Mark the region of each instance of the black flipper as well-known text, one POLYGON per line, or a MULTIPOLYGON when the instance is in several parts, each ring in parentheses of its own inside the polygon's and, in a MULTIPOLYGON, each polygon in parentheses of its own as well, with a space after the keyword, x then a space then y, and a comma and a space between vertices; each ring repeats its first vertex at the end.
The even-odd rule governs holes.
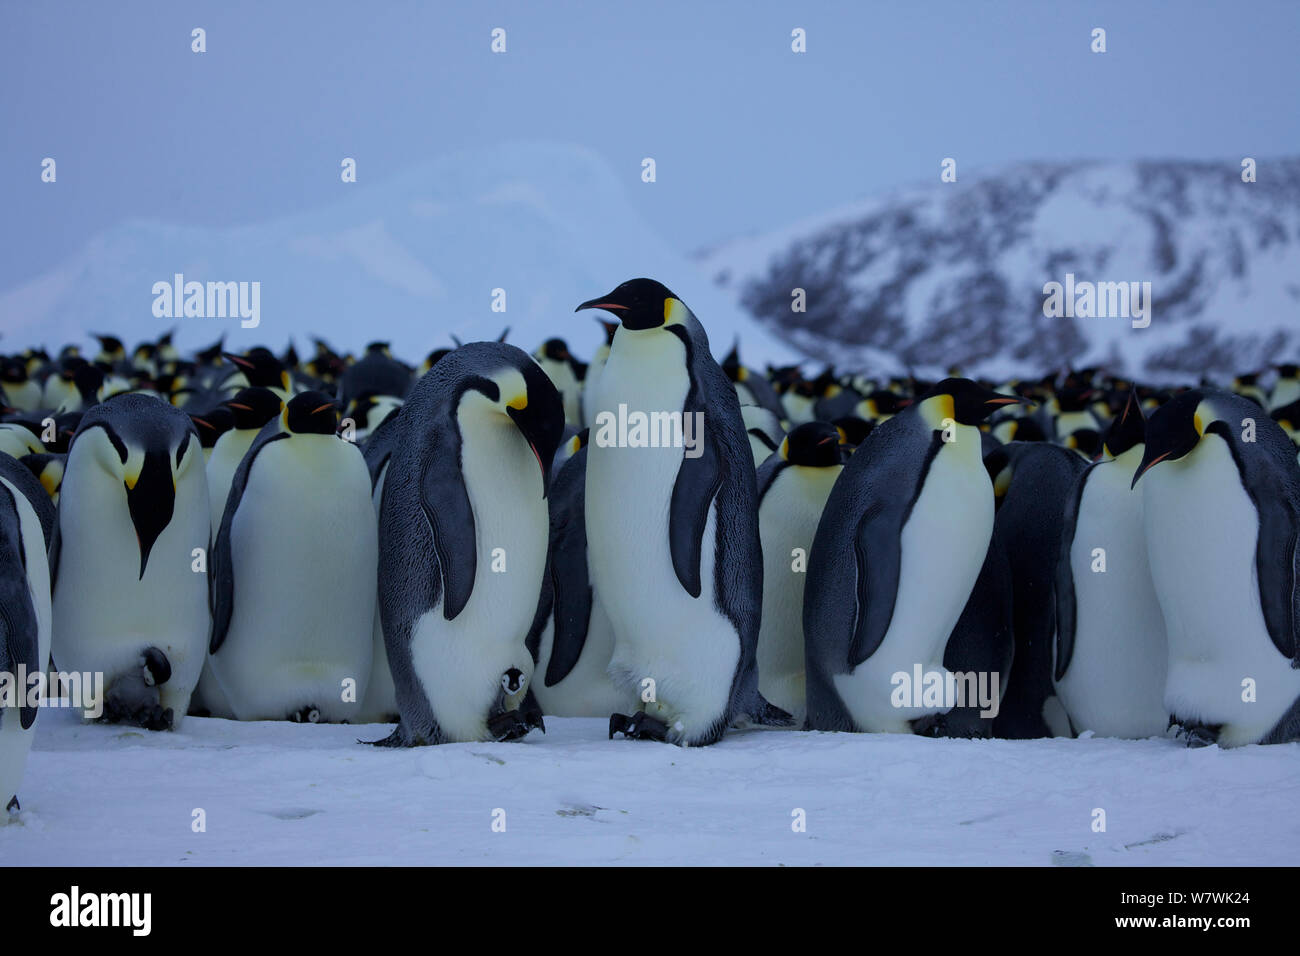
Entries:
POLYGON ((553 686, 563 680, 578 662, 585 644, 592 608, 592 590, 589 578, 585 516, 586 447, 584 445, 562 468, 552 488, 551 553, 550 578, 553 595, 554 634, 551 653, 545 676, 545 687, 553 686))
MULTIPOLYGON (((711 505, 721 486, 723 476, 717 448, 708 430, 698 437, 701 454, 694 458, 684 456, 676 480, 671 499, 669 525, 670 551, 675 571, 682 586, 694 599, 701 595, 701 545, 711 505)), ((694 388, 686 403, 684 415, 703 410, 702 403, 694 397, 694 388)))
POLYGON ((429 524, 437 557, 443 592, 443 613, 445 620, 453 620, 464 608, 473 592, 477 560, 474 515, 462 474, 459 435, 453 428, 438 431, 421 473, 418 492, 421 508, 429 524))
POLYGON ((237 468, 228 494, 216 540, 213 544, 209 561, 210 581, 210 603, 212 614, 212 626, 209 644, 209 653, 216 654, 224 642, 233 614, 234 587, 233 582, 233 563, 230 538, 233 519, 247 484, 251 469, 258 454, 269 444, 278 440, 291 438, 289 433, 279 431, 279 419, 275 418, 267 424, 257 436, 237 468))
POLYGON ((1256 501, 1260 523, 1257 545, 1256 562, 1263 615, 1271 638, 1280 653, 1291 659, 1293 668, 1300 668, 1300 549, 1300 516, 1290 502, 1281 497, 1261 496, 1256 501))
POLYGON ((890 625, 897 594, 901 561, 901 533, 924 484, 930 465, 943 443, 942 432, 934 431, 913 492, 905 499, 901 496, 877 497, 863 514, 854 537, 854 548, 857 570, 857 606, 848 662, 850 671, 869 658, 880 645, 890 625))

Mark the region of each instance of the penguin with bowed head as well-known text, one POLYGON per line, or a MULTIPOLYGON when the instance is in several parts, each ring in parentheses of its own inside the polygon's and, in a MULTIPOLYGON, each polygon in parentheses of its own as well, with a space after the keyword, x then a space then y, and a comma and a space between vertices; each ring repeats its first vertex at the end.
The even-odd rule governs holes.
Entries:
POLYGON ((535 664, 525 641, 535 614, 547 559, 549 522, 546 498, 551 464, 565 426, 561 396, 547 375, 526 352, 504 343, 466 343, 442 358, 414 386, 395 422, 380 504, 379 602, 386 649, 400 713, 399 725, 382 746, 414 746, 450 742, 519 739, 535 728, 544 730, 541 714, 527 695, 535 664))
POLYGON ((203 665, 205 641, 210 624, 206 577, 200 559, 209 543, 209 503, 202 451, 195 427, 186 413, 155 397, 128 392, 91 407, 81 419, 68 452, 50 555, 54 619, 52 652, 61 669, 105 674, 105 717, 159 730, 180 726, 203 665))

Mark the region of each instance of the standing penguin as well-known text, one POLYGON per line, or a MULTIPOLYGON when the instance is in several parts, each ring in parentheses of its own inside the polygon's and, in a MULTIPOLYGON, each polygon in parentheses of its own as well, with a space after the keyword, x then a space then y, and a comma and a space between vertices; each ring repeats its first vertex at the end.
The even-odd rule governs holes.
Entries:
POLYGON ((1166 626, 1169 657, 1164 706, 1195 746, 1218 742, 1222 747, 1300 740, 1300 469, 1290 440, 1254 401, 1214 389, 1196 389, 1174 397, 1147 421, 1145 453, 1131 483, 1140 486, 1150 569, 1166 626))
POLYGON ((107 718, 137 723, 149 729, 169 729, 181 723, 200 673, 210 621, 206 576, 194 567, 209 542, 209 507, 202 451, 193 423, 185 413, 156 398, 130 392, 94 406, 82 417, 68 454, 50 555, 54 620, 52 652, 61 669, 104 673, 107 718))
MULTIPOLYGON (((48 666, 51 638, 51 600, 46 548, 53 529, 54 507, 40 485, 26 467, 0 454, 0 674, 7 675, 13 699, 0 699, 0 804, 11 812, 20 809, 17 796, 33 736, 37 710, 27 698, 29 684, 18 676, 44 674, 48 666)), ((0 825, 7 821, 7 814, 0 816, 0 825)))
POLYGON ((604 341, 597 349, 587 367, 582 386, 582 410, 584 423, 589 423, 594 420, 595 410, 593 402, 597 382, 607 360, 614 337, 620 324, 599 319, 605 337, 604 341))
POLYGON ((897 698, 895 674, 912 675, 916 667, 947 680, 942 662, 946 644, 964 608, 986 556, 993 527, 994 493, 983 463, 980 423, 997 408, 1020 401, 962 379, 946 379, 925 392, 920 400, 876 427, 852 456, 827 501, 811 551, 804 609, 807 662, 807 723, 808 729, 911 732, 911 722, 949 708, 914 704, 912 694, 897 698))
POLYGON ((337 436, 338 410, 329 396, 309 391, 293 396, 278 419, 268 423, 246 453, 234 477, 215 543, 212 563, 213 619, 209 649, 211 669, 238 720, 282 719, 337 722, 356 719, 369 677, 377 563, 377 533, 367 469, 359 448, 337 436))
POLYGON ((789 724, 789 715, 766 703, 759 693, 755 657, 762 598, 762 551, 759 543, 755 470, 735 389, 711 355, 706 332, 687 306, 658 281, 642 278, 626 281, 607 295, 583 303, 576 308, 610 310, 621 321, 594 400, 597 414, 588 454, 585 511, 593 581, 617 634, 610 672, 616 685, 643 701, 635 715, 612 714, 609 732, 694 746, 715 743, 730 724, 743 717, 765 723, 789 724), (615 447, 615 409, 682 424, 681 440, 647 442, 644 428, 638 443, 629 430, 627 447, 615 447))
POLYGON ((805 661, 803 611, 807 561, 822 513, 835 482, 842 470, 839 429, 825 421, 801 424, 785 437, 780 447, 758 470, 759 521, 763 555, 763 605, 757 652, 760 691, 767 700, 792 714, 799 724, 804 716, 804 677, 805 661))
MULTIPOLYGON (((376 596, 372 633, 372 663, 370 677, 357 721, 364 723, 395 723, 400 719, 395 687, 385 645, 380 602, 376 596)), ((398 432, 398 423, 401 410, 400 405, 368 435, 362 447, 371 483, 371 500, 378 526, 385 476, 398 432)))
POLYGON ((581 394, 587 366, 576 359, 569 350, 566 342, 559 338, 552 338, 545 341, 533 356, 555 385, 561 395, 567 425, 581 429, 583 424, 581 394))
POLYGON ((218 437, 207 460, 206 469, 210 496, 212 533, 214 537, 219 529, 233 478, 242 460, 264 426, 281 414, 282 401, 276 393, 266 387, 249 387, 242 390, 223 405, 233 414, 233 427, 218 437))
POLYGON ((547 490, 550 466, 565 426, 560 393, 533 359, 515 346, 482 342, 465 344, 443 358, 416 383, 396 420, 380 504, 379 598, 386 648, 402 719, 384 745, 404 746, 523 737, 533 727, 543 728, 540 712, 522 707, 534 666, 525 640, 536 610, 548 549, 547 490))
POLYGON ((1143 522, 1141 490, 1131 489, 1132 476, 1144 453, 1144 418, 1135 393, 1131 393, 1122 413, 1111 423, 1102 445, 1105 459, 1090 466, 1079 477, 1065 508, 1056 583, 1056 639, 1053 678, 1057 693, 1075 732, 1090 730, 1099 736, 1142 738, 1163 734, 1169 723, 1163 703, 1167 652, 1164 623, 1151 577, 1143 522))
POLYGON ((1052 685, 1052 665, 1056 633, 1056 609, 1055 588, 1066 503, 1087 463, 1075 451, 1053 444, 1038 442, 1013 442, 987 455, 986 462, 1001 458, 1005 467, 993 466, 995 490, 1000 496, 992 543, 1005 555, 1010 572, 1015 649, 1009 676, 1004 676, 1005 693, 993 727, 995 736, 1014 739, 1073 735, 1066 712, 1052 685))
POLYGON ((588 451, 584 434, 574 439, 580 445, 560 467, 550 488, 550 558, 536 617, 528 639, 536 661, 536 675, 530 687, 543 714, 567 717, 607 717, 611 712, 635 707, 636 697, 624 688, 616 687, 608 672, 614 646, 614 635, 609 616, 591 584, 585 517, 585 488, 588 451))

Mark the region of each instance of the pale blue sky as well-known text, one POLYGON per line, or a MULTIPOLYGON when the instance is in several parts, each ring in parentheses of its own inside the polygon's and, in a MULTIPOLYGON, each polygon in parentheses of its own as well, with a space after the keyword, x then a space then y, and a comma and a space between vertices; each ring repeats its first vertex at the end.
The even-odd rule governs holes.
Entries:
POLYGON ((361 188, 441 152, 514 140, 550 140, 588 144, 626 175, 631 199, 667 240, 684 250, 788 222, 907 182, 937 177, 940 158, 953 155, 964 170, 1035 158, 1259 158, 1300 152, 1299 2, 1222 3, 910 2, 467 2, 43 2, 0 2, 0 290, 58 264, 104 227, 136 217, 201 226, 245 224, 318 206, 337 198, 339 159, 357 157, 361 188), (40 183, 40 160, 49 155, 59 162, 55 187, 40 183), (1097 25, 1108 30, 1108 53, 1089 52, 1089 33, 1097 25), (658 183, 640 183, 641 157, 657 158, 658 183), (190 53, 190 29, 207 29, 208 53, 190 53), (508 53, 490 53, 490 30, 507 29, 508 53), (790 30, 806 29, 808 53, 790 52, 790 30))

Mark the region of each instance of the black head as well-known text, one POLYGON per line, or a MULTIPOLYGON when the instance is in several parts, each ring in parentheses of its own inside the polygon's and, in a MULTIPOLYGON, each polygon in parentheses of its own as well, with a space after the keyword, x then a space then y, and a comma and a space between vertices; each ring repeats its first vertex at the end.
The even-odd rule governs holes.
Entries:
POLYGON ((1271 418, 1290 431, 1300 430, 1300 399, 1273 410, 1270 414, 1271 418))
POLYGON ((783 457, 792 465, 812 467, 829 467, 841 464, 840 445, 841 433, 836 426, 828 422, 813 421, 800 425, 791 431, 783 441, 781 449, 783 457))
POLYGON ((1182 392, 1156 410, 1146 422, 1144 456, 1133 477, 1131 487, 1135 487, 1139 479, 1151 468, 1163 461, 1178 460, 1194 450, 1205 433, 1207 424, 1198 414, 1198 409, 1205 396, 1200 389, 1182 392))
POLYGON ((287 429, 295 434, 335 435, 338 425, 338 409, 334 400, 328 396, 316 391, 306 391, 294 396, 285 407, 284 418, 287 429))
POLYGON ((841 432, 841 441, 843 445, 856 447, 862 443, 875 427, 876 423, 856 416, 849 416, 836 419, 832 422, 841 432))
POLYGON ((574 310, 603 309, 618 317, 623 327, 632 330, 644 330, 662 327, 670 320, 676 303, 680 305, 680 300, 666 287, 654 279, 638 278, 624 282, 606 295, 582 303, 574 310))
POLYGON ((267 387, 251 387, 242 389, 224 405, 233 413, 234 427, 241 430, 248 429, 259 429, 281 412, 282 406, 281 399, 267 387))
POLYGON ((1021 399, 996 392, 965 378, 948 378, 929 388, 922 396, 918 405, 937 400, 937 409, 942 415, 964 425, 977 426, 998 409, 1008 405, 1022 403, 1021 399))
POLYGON ((218 406, 203 415, 189 415, 198 432, 201 448, 212 448, 221 434, 235 427, 235 415, 227 406, 218 406))
POLYGON ((1081 428, 1075 430, 1067 437, 1065 442, 1066 446, 1079 452, 1090 460, 1096 458, 1102 450, 1102 435, 1094 428, 1081 428))
POLYGON ((225 357, 236 365, 243 372, 250 386, 287 389, 289 385, 289 376, 280 360, 269 350, 263 347, 255 347, 243 356, 224 352, 225 357))
POLYGON ((11 384, 22 384, 28 380, 27 365, 20 356, 6 356, 0 362, 0 381, 11 384))
POLYGON ((1131 389, 1122 410, 1111 422, 1105 434, 1104 443, 1105 451, 1112 457, 1117 457, 1136 446, 1145 443, 1146 424, 1136 390, 1131 389))
POLYGON ((550 338, 544 342, 539 351, 542 356, 557 362, 569 362, 572 357, 565 341, 560 338, 550 338))

